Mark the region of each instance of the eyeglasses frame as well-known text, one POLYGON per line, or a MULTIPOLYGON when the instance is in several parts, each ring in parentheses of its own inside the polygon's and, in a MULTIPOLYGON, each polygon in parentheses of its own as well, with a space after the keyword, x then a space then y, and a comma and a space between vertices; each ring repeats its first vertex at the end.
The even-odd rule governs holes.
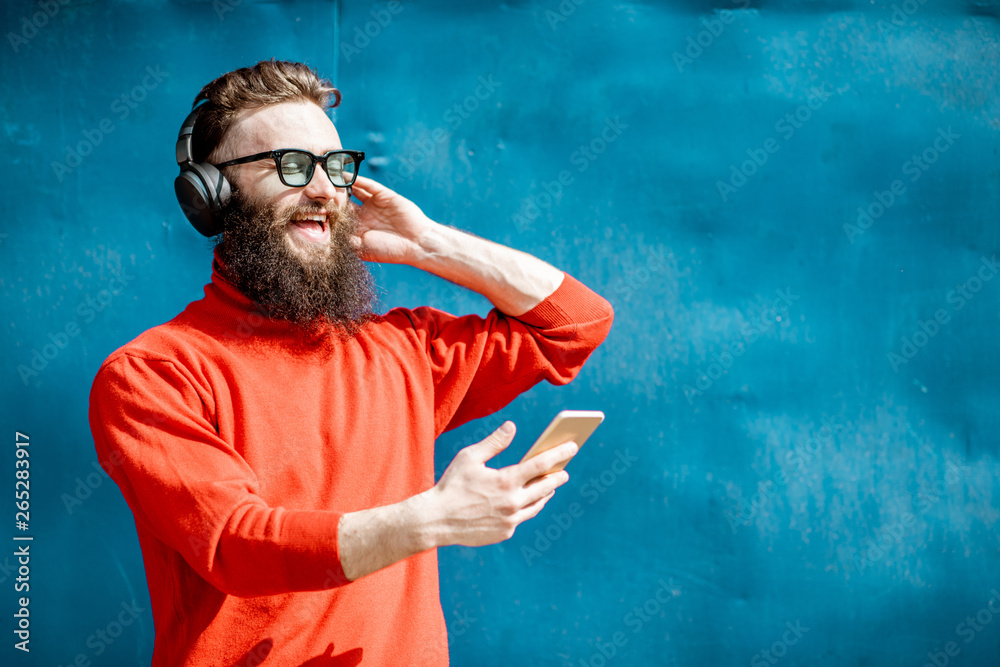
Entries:
POLYGON ((356 180, 361 164, 366 155, 363 151, 347 150, 334 150, 320 156, 316 155, 305 149, 287 148, 268 151, 227 161, 213 166, 220 169, 224 167, 248 163, 264 159, 269 157, 273 158, 277 172, 282 183, 288 187, 306 187, 311 181, 315 172, 315 167, 319 162, 323 162, 324 170, 334 187, 341 188, 350 188, 356 180), (281 168, 281 158, 289 152, 299 152, 310 156, 311 160, 305 183, 298 185, 289 184, 286 180, 281 168), (328 170, 327 159, 335 154, 348 154, 355 160, 356 169, 351 180, 344 185, 338 185, 333 182, 328 170))

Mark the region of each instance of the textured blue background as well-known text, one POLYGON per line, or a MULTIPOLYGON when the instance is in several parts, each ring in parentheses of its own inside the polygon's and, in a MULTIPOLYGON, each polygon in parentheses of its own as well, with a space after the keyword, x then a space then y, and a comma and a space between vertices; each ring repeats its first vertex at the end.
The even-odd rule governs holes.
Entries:
MULTIPOLYGON (((86 401, 93 375, 107 354, 200 296, 210 273, 210 245, 183 220, 172 193, 176 131, 200 86, 226 71, 272 57, 306 61, 341 87, 345 99, 335 118, 345 146, 367 151, 366 172, 410 198, 435 219, 536 254, 579 277, 614 303, 616 326, 575 383, 562 389, 541 385, 495 416, 459 429, 438 440, 438 474, 457 452, 510 417, 521 434, 497 464, 511 463, 559 408, 603 408, 608 420, 569 468, 572 479, 534 520, 501 546, 441 549, 442 596, 454 665, 924 665, 938 651, 938 664, 998 664, 1000 624, 986 605, 1000 584, 997 336, 1000 284, 983 266, 997 253, 1000 212, 1000 5, 997 1, 765 0, 613 3, 596 0, 490 3, 355 3, 149 2, 66 2, 50 19, 35 3, 7 2, 0 7, 3 140, 0 292, 4 310, 2 491, 5 541, 13 535, 13 431, 32 436, 32 655, 12 651, 12 541, 0 549, 3 664, 64 665, 82 655, 94 665, 149 664, 154 636, 144 572, 130 512, 113 483, 95 472, 86 401), (143 611, 109 646, 87 639, 134 600, 143 611), (24 372, 36 352, 50 357, 35 375, 24 372), (857 227, 859 206, 874 214, 857 227)), ((485 300, 406 267, 375 267, 384 307, 429 304, 458 312, 486 312, 485 300)))

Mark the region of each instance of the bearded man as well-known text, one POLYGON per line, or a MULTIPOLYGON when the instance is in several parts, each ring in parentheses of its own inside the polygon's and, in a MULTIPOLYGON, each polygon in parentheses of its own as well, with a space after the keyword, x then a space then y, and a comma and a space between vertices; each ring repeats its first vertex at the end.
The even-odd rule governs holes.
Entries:
POLYGON ((132 510, 145 565, 156 631, 153 665, 448 665, 447 632, 439 596, 436 547, 451 545, 479 546, 507 540, 519 524, 535 516, 569 475, 545 472, 576 453, 571 442, 518 464, 495 470, 485 463, 512 442, 513 423, 459 452, 436 484, 434 478, 434 440, 443 432, 498 410, 539 381, 567 384, 608 333, 613 316, 610 304, 570 276, 539 259, 434 222, 410 201, 357 171, 364 153, 344 149, 326 110, 340 103, 340 92, 304 64, 266 61, 226 74, 201 89, 183 169, 217 172, 219 241, 205 295, 168 322, 147 331, 109 356, 98 372, 91 393, 91 425, 100 462, 119 487, 132 510), (495 305, 486 317, 456 316, 429 307, 375 313, 374 283, 364 261, 408 264, 479 292, 495 305))

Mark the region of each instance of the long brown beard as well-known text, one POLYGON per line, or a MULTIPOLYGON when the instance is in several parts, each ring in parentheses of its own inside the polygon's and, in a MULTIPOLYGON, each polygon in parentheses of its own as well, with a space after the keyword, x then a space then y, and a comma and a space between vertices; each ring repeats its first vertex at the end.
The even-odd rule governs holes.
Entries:
POLYGON ((279 214, 275 206, 260 199, 244 197, 237 189, 223 211, 223 233, 217 247, 230 279, 240 291, 270 317, 289 321, 315 333, 330 325, 344 337, 353 336, 374 314, 372 309, 377 300, 373 277, 349 241, 357 225, 357 206, 349 203, 341 210, 332 201, 325 205, 294 207, 279 214), (330 233, 330 244, 291 249, 287 233, 288 221, 297 213, 315 212, 325 207, 330 233))

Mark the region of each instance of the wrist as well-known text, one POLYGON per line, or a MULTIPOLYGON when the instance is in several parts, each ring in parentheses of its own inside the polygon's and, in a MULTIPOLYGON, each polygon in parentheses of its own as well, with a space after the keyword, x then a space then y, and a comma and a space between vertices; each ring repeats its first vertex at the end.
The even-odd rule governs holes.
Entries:
POLYGON ((448 249, 453 243, 452 235, 457 231, 428 218, 426 227, 416 244, 418 248, 418 256, 413 265, 422 270, 436 273, 435 269, 440 263, 441 259, 447 256, 448 249))
POLYGON ((441 521, 440 500, 437 487, 433 487, 412 497, 407 501, 410 518, 412 545, 416 553, 441 546, 446 546, 447 542, 443 538, 441 530, 441 521))

